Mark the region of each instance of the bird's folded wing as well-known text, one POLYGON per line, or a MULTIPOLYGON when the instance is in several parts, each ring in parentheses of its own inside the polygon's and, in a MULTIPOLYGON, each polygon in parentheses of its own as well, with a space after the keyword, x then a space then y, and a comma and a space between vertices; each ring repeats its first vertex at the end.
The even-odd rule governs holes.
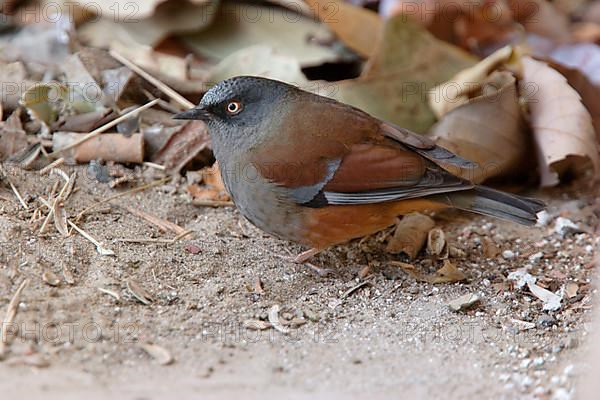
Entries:
POLYGON ((419 154, 453 174, 465 178, 473 176, 474 172, 479 166, 477 163, 463 158, 442 147, 438 146, 433 140, 424 136, 416 134, 410 131, 387 122, 380 122, 381 133, 385 136, 395 140, 407 146, 419 154))
POLYGON ((286 193, 299 204, 316 207, 332 204, 365 204, 399 200, 468 189, 474 186, 469 182, 452 174, 453 170, 468 169, 477 165, 438 146, 430 139, 379 120, 361 111, 340 103, 324 101, 302 104, 302 114, 312 118, 296 118, 293 125, 283 126, 277 140, 265 143, 252 157, 250 161, 264 178, 287 189, 286 193))

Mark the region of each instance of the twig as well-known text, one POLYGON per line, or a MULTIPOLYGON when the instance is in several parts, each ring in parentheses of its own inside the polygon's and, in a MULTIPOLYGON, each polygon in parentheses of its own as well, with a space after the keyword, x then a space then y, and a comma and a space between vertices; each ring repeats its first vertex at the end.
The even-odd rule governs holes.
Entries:
POLYGON ((54 214, 57 206, 62 199, 64 194, 66 191, 70 183, 70 178, 65 176, 67 175, 62 170, 58 169, 54 169, 51 171, 57 171, 57 174, 64 178, 66 177, 66 182, 57 196, 54 200, 50 209, 40 229, 39 234, 43 233, 50 219, 54 214), (58 171, 63 172, 64 176, 58 172, 58 171))
POLYGON ((102 204, 127 195, 133 193, 139 192, 166 182, 171 179, 168 177, 155 181, 124 192, 119 193, 104 199, 93 204, 85 209, 79 213, 75 219, 75 221, 79 221, 85 214, 102 204))
POLYGON ((164 93, 182 106, 186 109, 191 109, 195 105, 174 90, 144 70, 122 55, 114 50, 110 50, 109 53, 111 56, 123 64, 155 86, 164 93))
POLYGON ((115 254, 112 250, 104 248, 100 243, 86 232, 80 228, 71 221, 67 220, 68 224, 69 224, 80 234, 85 238, 96 246, 96 249, 99 254, 105 256, 115 256, 115 254))
POLYGON ((191 203, 195 206, 199 206, 218 207, 233 207, 235 204, 231 201, 208 200, 194 199, 193 199, 191 203))
POLYGON ((116 125, 122 121, 136 115, 140 112, 155 105, 158 101, 158 99, 155 99, 113 120, 89 133, 79 139, 64 147, 53 152, 48 154, 48 157, 52 158, 56 157, 61 153, 72 148, 73 148, 90 139, 97 136, 116 125))
POLYGON ((143 161, 143 165, 159 170, 163 171, 167 168, 165 166, 151 162, 146 162, 148 161, 144 162, 143 161))
POLYGON ((29 209, 23 198, 21 196, 19 192, 13 183, 9 180, 8 182, 12 190, 20 203, 25 209, 25 210, 29 210, 29 209))
POLYGON ((0 164, 0 179, 3 178, 9 183, 9 185, 20 203, 28 212, 29 209, 27 205, 24 201, 17 189, 12 182, 2 164, 0 164))
POLYGON ((180 226, 167 220, 160 218, 156 216, 126 205, 122 205, 121 207, 126 210, 132 214, 142 218, 152 224, 156 226, 160 229, 164 231, 170 231, 178 235, 182 233, 186 232, 186 230, 180 226))
POLYGON ((40 175, 44 175, 45 174, 52 169, 63 164, 65 160, 63 157, 57 159, 43 168, 38 171, 40 175))
POLYGON ((342 294, 341 299, 344 299, 348 297, 353 293, 360 288, 367 285, 371 285, 371 282, 369 281, 364 281, 349 289, 345 292, 342 294))
POLYGON ((18 288, 10 301, 8 306, 6 315, 3 321, 2 327, 2 331, 0 343, 0 360, 4 358, 6 354, 8 342, 8 337, 6 333, 6 329, 13 323, 17 313, 21 294, 24 289, 29 283, 29 279, 25 279, 18 288))

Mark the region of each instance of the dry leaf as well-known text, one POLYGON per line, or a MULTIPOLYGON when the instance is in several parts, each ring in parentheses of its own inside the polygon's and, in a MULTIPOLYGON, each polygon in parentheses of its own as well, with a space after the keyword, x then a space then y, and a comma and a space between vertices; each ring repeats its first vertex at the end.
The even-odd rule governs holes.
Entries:
POLYGON ((500 249, 498 245, 489 238, 488 237, 484 237, 481 242, 482 246, 482 250, 485 257, 489 258, 493 258, 497 257, 500 253, 500 249))
POLYGON ((269 329, 273 327, 273 325, 269 322, 256 319, 249 319, 251 320, 246 320, 243 322, 243 326, 247 329, 254 330, 264 330, 269 329))
POLYGON ((383 29, 383 22, 375 12, 340 0, 306 0, 319 19, 331 29, 348 47, 364 57, 370 57, 376 48, 372 45, 378 41, 377 40, 383 29))
POLYGON ((163 347, 158 345, 149 343, 141 344, 140 343, 140 347, 153 358, 161 365, 168 365, 173 363, 174 359, 170 352, 163 347))
POLYGON ((203 182, 206 186, 200 186, 196 184, 188 185, 187 190, 195 199, 221 201, 230 201, 230 197, 225 188, 217 162, 211 167, 204 168, 201 172, 203 182))
POLYGON ((600 81, 594 85, 583 72, 575 68, 570 68, 558 63, 553 63, 550 65, 567 78, 568 82, 580 95, 584 104, 592 117, 592 122, 595 129, 598 141, 600 141, 600 96, 597 94, 600 93, 600 81))
POLYGON ((207 127, 203 121, 195 120, 188 121, 183 125, 182 129, 170 136, 166 143, 153 157, 150 161, 163 165, 170 172, 175 173, 179 172, 182 168, 202 151, 210 146, 210 139, 207 127))
POLYGON ((573 39, 578 42, 586 42, 600 44, 600 24, 588 22, 584 22, 573 25, 572 33, 573 39))
POLYGON ((559 43, 568 41, 570 37, 569 25, 569 21, 566 15, 560 12, 552 3, 545 0, 508 0, 508 3, 512 10, 516 21, 520 22, 524 26, 526 31, 550 38, 555 42, 559 43))
POLYGON ((523 57, 523 79, 520 83, 521 94, 528 102, 531 124, 539 153, 542 186, 553 186, 559 183, 559 176, 569 171, 578 176, 584 175, 590 164, 595 173, 600 167, 600 162, 595 134, 590 115, 581 102, 581 98, 561 74, 544 63, 528 57, 523 57))
POLYGON ((527 285, 532 294, 543 302, 543 310, 548 311, 555 311, 560 309, 561 305, 562 297, 548 290, 543 288, 536 284, 531 281, 527 281, 527 285))
POLYGON ((430 134, 435 137, 438 144, 478 164, 478 168, 461 171, 451 171, 475 182, 481 182, 491 177, 507 175, 515 171, 521 171, 521 167, 527 153, 529 141, 522 115, 517 93, 516 80, 513 75, 508 72, 494 72, 484 83, 482 87, 482 94, 470 100, 465 104, 449 112, 431 129, 430 134))
POLYGON ((19 61, 6 64, 0 64, 0 82, 3 82, 0 86, 0 97, 4 111, 12 111, 18 108, 21 94, 36 83, 28 79, 27 80, 28 73, 23 63, 19 61))
POLYGON ((279 306, 277 305, 273 305, 269 311, 268 314, 268 318, 270 323, 273 327, 275 329, 280 332, 284 334, 286 334, 289 332, 289 328, 283 326, 280 321, 279 318, 279 306))
POLYGON ((340 59, 341 54, 340 46, 324 45, 322 43, 331 43, 331 33, 326 26, 311 18, 292 12, 285 8, 231 2, 223 4, 216 16, 218 22, 201 31, 180 36, 184 43, 201 54, 218 61, 223 59, 235 52, 251 46, 264 45, 276 50, 278 54, 294 58, 299 62, 302 67, 320 65, 326 62, 334 62, 340 59))
POLYGON ((578 294, 579 289, 579 285, 573 282, 570 282, 565 285, 565 293, 569 299, 573 298, 574 297, 578 294))
POLYGON ((459 282, 465 280, 466 276, 459 270, 456 267, 453 263, 448 260, 444 260, 443 267, 438 270, 433 274, 427 277, 427 281, 432 284, 443 283, 450 283, 459 282))
MULTIPOLYGON (((102 2, 105 8, 110 9, 105 12, 97 6, 88 6, 87 9, 92 12, 99 11, 98 16, 78 28, 78 38, 94 47, 103 48, 108 48, 114 40, 126 40, 125 44, 142 45, 153 47, 172 34, 198 31, 209 26, 217 14, 218 1, 212 1, 208 0, 200 2, 180 1, 169 1, 158 8, 147 3, 156 3, 155 0, 151 2, 142 1, 132 2, 102 2), (145 11, 138 15, 137 7, 145 11), (116 13, 118 18, 114 18, 116 13)), ((90 3, 98 4, 95 0, 84 0, 90 3)))
POLYGON ((444 82, 460 71, 474 64, 474 58, 460 49, 436 39, 422 27, 415 23, 407 20, 401 15, 387 21, 378 43, 374 43, 375 50, 361 76, 356 79, 337 82, 334 91, 325 95, 359 108, 379 118, 419 133, 425 133, 435 123, 435 116, 427 103, 426 91, 444 82))
POLYGON ((433 284, 444 283, 452 283, 462 281, 466 279, 466 276, 459 270, 448 260, 444 260, 444 266, 431 275, 425 275, 414 266, 414 265, 397 261, 392 261, 390 264, 401 268, 417 280, 433 284))
POLYGON ((422 248, 426 241, 428 232, 435 226, 435 222, 430 217, 417 213, 412 213, 403 217, 398 223, 393 236, 388 243, 386 251, 393 254, 403 253, 407 254, 410 258, 414 258, 422 248))
POLYGON ((211 70, 207 78, 207 82, 216 83, 222 80, 241 75, 246 75, 259 76, 282 81, 298 86, 306 86, 310 83, 302 72, 298 60, 287 55, 282 54, 276 50, 268 46, 262 45, 257 45, 242 49, 230 55, 224 59, 211 70))
POLYGON ((58 232, 65 237, 69 236, 67 224, 67 214, 61 202, 57 202, 55 205, 54 214, 53 212, 55 226, 58 232))
POLYGON ((47 284, 51 286, 57 286, 60 284, 60 280, 53 272, 49 271, 45 271, 42 275, 42 280, 47 284))
POLYGON ((449 308, 453 311, 457 312, 466 310, 472 307, 480 302, 480 297, 476 294, 469 293, 460 297, 455 299, 448 303, 449 308))
POLYGON ((429 103, 437 118, 440 118, 452 110, 468 102, 470 93, 477 92, 491 73, 501 65, 509 60, 514 52, 512 46, 505 46, 475 65, 460 72, 448 81, 435 87, 428 93, 429 103))
POLYGON ((441 255, 445 248, 447 248, 445 236, 444 231, 440 228, 433 228, 428 232, 427 241, 427 253, 431 255, 437 256, 441 255))
POLYGON ((0 122, 0 162, 22 151, 27 148, 28 143, 25 131, 23 129, 20 118, 20 109, 17 109, 10 115, 6 121, 0 122))

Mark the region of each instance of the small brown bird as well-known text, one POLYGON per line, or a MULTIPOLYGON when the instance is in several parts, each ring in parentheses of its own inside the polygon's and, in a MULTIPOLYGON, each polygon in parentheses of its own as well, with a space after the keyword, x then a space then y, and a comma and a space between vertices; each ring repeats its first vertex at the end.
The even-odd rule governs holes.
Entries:
POLYGON ((257 227, 277 237, 300 243, 312 248, 296 256, 295 262, 303 262, 327 247, 376 232, 394 224, 397 216, 416 211, 433 210, 451 207, 531 225, 536 222, 536 213, 544 209, 542 201, 513 195, 475 184, 457 176, 477 166, 437 145, 429 139, 376 118, 354 107, 304 91, 282 82, 257 77, 241 76, 220 82, 206 93, 197 107, 175 115, 175 119, 198 119, 206 122, 211 136, 213 149, 226 187, 241 213, 257 227))

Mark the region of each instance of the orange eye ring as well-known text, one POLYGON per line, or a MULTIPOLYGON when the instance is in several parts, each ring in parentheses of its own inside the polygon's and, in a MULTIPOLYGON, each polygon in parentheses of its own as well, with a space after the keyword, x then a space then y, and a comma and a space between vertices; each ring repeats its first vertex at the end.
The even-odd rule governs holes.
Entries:
POLYGON ((242 104, 238 101, 234 101, 236 100, 232 101, 231 101, 227 104, 226 109, 229 114, 232 115, 238 114, 242 109, 242 104))

